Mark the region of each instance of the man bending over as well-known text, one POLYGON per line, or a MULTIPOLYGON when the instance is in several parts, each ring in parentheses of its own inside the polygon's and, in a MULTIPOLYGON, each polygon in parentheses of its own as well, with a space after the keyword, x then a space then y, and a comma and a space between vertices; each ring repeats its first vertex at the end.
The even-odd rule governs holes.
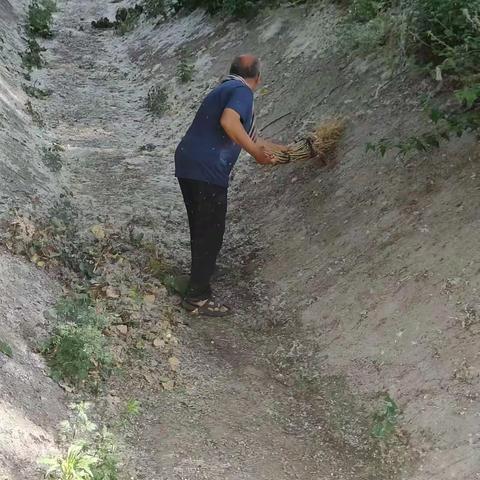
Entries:
POLYGON ((252 55, 242 55, 234 59, 228 77, 208 94, 202 103, 190 127, 175 151, 175 174, 178 179, 186 207, 190 229, 191 249, 191 273, 188 289, 182 304, 185 309, 193 313, 211 316, 224 316, 230 313, 229 308, 213 299, 210 281, 215 269, 217 256, 221 248, 223 240, 227 208, 227 193, 230 174, 243 147, 259 164, 272 164, 276 163, 271 151, 285 148, 259 139, 255 128, 254 97, 253 93, 260 83, 260 61, 252 55))

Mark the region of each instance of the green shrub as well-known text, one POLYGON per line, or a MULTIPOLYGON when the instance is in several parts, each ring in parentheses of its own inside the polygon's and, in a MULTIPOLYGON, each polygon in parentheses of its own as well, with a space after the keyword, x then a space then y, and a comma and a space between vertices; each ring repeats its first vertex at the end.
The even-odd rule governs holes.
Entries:
POLYGON ((147 100, 146 104, 148 110, 154 114, 158 116, 162 116, 169 108, 168 99, 168 93, 166 88, 159 85, 156 85, 151 87, 147 95, 147 100))
POLYGON ((195 69, 194 65, 189 63, 187 53, 183 52, 180 57, 180 61, 177 67, 177 76, 181 83, 188 83, 192 81, 195 69))
POLYGON ((63 164, 59 149, 55 145, 51 147, 44 147, 43 152, 42 161, 49 170, 53 172, 57 172, 61 170, 63 166, 63 164))
POLYGON ((62 480, 117 480, 119 474, 117 450, 115 439, 105 426, 101 429, 94 423, 89 420, 88 415, 89 403, 82 402, 71 407, 76 411, 76 416, 69 420, 62 422, 62 443, 69 445, 65 453, 57 456, 41 459, 40 463, 48 467, 44 478, 62 480))
POLYGON ((33 37, 28 40, 26 51, 22 55, 22 62, 25 68, 30 71, 34 68, 40 68, 45 64, 40 53, 46 50, 41 47, 38 43, 33 37))
POLYGON ((414 48, 421 62, 428 62, 435 66, 440 66, 445 73, 466 79, 472 75, 476 75, 478 80, 480 61, 480 0, 430 0, 425 2, 419 1, 416 7, 417 11, 414 24, 412 37, 415 42, 414 48))
POLYGON ((204 8, 208 13, 213 14, 223 11, 237 18, 245 18, 249 19, 254 17, 261 9, 276 3, 276 0, 193 0, 177 0, 172 3, 174 10, 178 11, 183 8, 188 10, 192 10, 198 8, 204 8))
POLYGON ((98 314, 93 307, 85 303, 84 299, 68 299, 58 303, 56 309, 57 325, 52 336, 44 347, 43 352, 47 359, 53 378, 69 382, 76 385, 86 381, 93 372, 100 376, 107 372, 111 365, 111 358, 107 343, 102 331, 108 325, 108 320, 103 316, 98 314))
POLYGON ((35 86, 36 85, 23 85, 24 90, 30 97, 38 99, 44 99, 51 95, 51 91, 47 90, 44 90, 35 86))
POLYGON ((442 140, 447 140, 453 135, 461 136, 465 132, 477 132, 480 128, 480 0, 350 0, 350 12, 344 23, 344 49, 351 52, 370 53, 380 49, 383 55, 395 59, 396 66, 405 67, 410 61, 439 80, 444 80, 446 87, 450 89, 457 102, 448 111, 440 112, 429 105, 427 109, 435 125, 432 130, 411 137, 405 140, 382 139, 377 143, 368 145, 367 148, 385 154, 390 148, 397 148, 402 154, 414 150, 423 151, 439 145, 442 140))
POLYGON ((39 36, 45 38, 49 38, 52 36, 51 25, 53 13, 56 11, 56 3, 52 0, 33 0, 28 7, 27 16, 27 30, 30 35, 35 36, 39 36))
POLYGON ((138 24, 141 15, 143 11, 143 7, 139 5, 135 5, 134 7, 124 8, 119 8, 116 13, 116 30, 119 35, 123 35, 135 29, 138 24))
POLYGON ((143 4, 143 8, 145 13, 148 19, 149 18, 166 17, 168 12, 168 5, 166 0, 144 0, 143 4))

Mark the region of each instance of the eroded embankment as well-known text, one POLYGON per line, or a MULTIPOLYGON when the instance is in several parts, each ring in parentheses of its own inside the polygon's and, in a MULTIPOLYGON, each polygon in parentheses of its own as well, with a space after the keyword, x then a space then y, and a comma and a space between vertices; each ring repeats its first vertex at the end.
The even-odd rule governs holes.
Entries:
MULTIPOLYGON (((60 290, 53 280, 30 264, 8 255, 1 246, 0 254, 0 478, 17 479, 37 478, 35 460, 55 450, 55 438, 58 421, 65 415, 63 390, 48 377, 42 360, 34 351, 38 345, 39 339, 45 336, 46 321, 43 314, 60 290)), ((3 221, 8 217, 10 208, 17 207, 25 211, 47 209, 58 192, 53 175, 41 161, 41 148, 48 144, 48 137, 34 122, 28 102, 29 98, 22 86, 32 84, 23 77, 25 72, 21 64, 21 56, 27 47, 24 36, 25 2, 10 2, 2 0, 0 4, 0 153, 0 217, 3 221)))

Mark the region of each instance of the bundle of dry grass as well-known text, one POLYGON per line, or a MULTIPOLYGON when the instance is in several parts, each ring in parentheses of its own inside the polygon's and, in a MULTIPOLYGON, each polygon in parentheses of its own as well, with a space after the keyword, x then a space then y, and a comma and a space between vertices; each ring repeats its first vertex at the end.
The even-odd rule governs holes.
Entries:
POLYGON ((345 130, 345 121, 341 119, 332 119, 322 124, 312 133, 303 139, 291 145, 287 151, 274 153, 275 158, 281 163, 287 163, 291 161, 297 161, 317 158, 326 164, 329 158, 334 153, 338 143, 342 136, 345 130))

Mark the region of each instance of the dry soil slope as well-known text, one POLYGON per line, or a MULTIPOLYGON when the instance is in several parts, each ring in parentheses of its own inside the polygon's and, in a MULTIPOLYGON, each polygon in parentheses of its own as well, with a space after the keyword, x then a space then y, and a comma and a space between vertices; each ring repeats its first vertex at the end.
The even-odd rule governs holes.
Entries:
MULTIPOLYGON (((54 450, 54 433, 60 419, 65 416, 62 390, 46 376, 46 371, 42 359, 33 352, 45 330, 45 321, 43 313, 51 304, 57 289, 51 279, 30 265, 0 250, 0 340, 11 347, 12 357, 0 353, 0 479, 35 478, 41 475, 35 460, 54 450)), ((38 197, 37 208, 46 208, 52 195, 57 191, 52 175, 41 162, 40 149, 47 141, 26 111, 25 106, 28 98, 21 87, 23 75, 20 54, 25 48, 25 40, 22 36, 24 17, 25 2, 17 1, 11 4, 6 0, 0 0, 0 138, 0 181, 1 185, 0 202, 0 218, 5 220, 11 207, 30 208, 34 197, 38 197)))
MULTIPOLYGON (((343 375, 364 404, 373 406, 384 391, 398 402, 403 412, 402 424, 421 453, 422 461, 414 479, 444 478, 473 479, 480 469, 478 453, 478 395, 480 360, 478 355, 479 309, 478 295, 480 250, 478 201, 480 197, 478 147, 469 139, 445 145, 430 156, 418 154, 404 161, 389 155, 383 159, 365 155, 365 145, 370 139, 412 133, 426 124, 419 110, 419 96, 429 87, 420 79, 390 78, 381 59, 347 61, 333 54, 330 47, 337 42, 335 10, 295 8, 267 13, 247 25, 212 22, 197 14, 173 21, 156 29, 141 28, 127 40, 131 57, 143 66, 145 83, 168 82, 173 77, 180 49, 186 47, 196 54, 195 84, 184 87, 170 84, 175 100, 173 111, 163 121, 173 133, 162 156, 170 155, 200 97, 199 87, 207 87, 212 78, 219 79, 232 55, 249 50, 263 58, 265 86, 257 102, 261 125, 265 125, 282 115, 288 115, 267 129, 265 133, 286 140, 331 115, 343 114, 349 118, 348 131, 339 154, 340 166, 327 173, 314 163, 291 165, 271 171, 261 171, 244 160, 233 183, 231 217, 236 226, 230 230, 226 249, 232 271, 238 267, 237 259, 258 257, 247 268, 255 273, 253 282, 264 295, 266 284, 271 292, 255 309, 277 320, 292 318, 299 365, 308 357, 308 367, 320 376, 343 375)), ((245 293, 237 286, 236 296, 245 293)))

